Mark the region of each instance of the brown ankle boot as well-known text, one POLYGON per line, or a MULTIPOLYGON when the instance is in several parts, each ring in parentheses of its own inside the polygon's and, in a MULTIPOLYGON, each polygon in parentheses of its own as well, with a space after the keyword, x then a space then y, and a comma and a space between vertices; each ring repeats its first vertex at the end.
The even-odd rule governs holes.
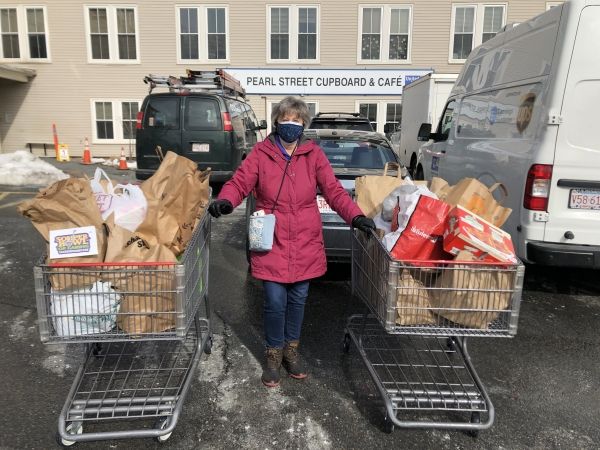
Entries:
POLYGON ((307 377, 307 372, 302 362, 301 362, 298 350, 299 345, 299 341, 291 341, 293 342, 286 343, 283 352, 283 364, 286 369, 291 377, 297 379, 303 379, 307 377))
POLYGON ((280 377, 279 370, 282 363, 283 351, 282 349, 274 348, 267 348, 265 352, 266 359, 266 363, 261 379, 264 385, 268 387, 275 387, 279 386, 280 381, 280 377))

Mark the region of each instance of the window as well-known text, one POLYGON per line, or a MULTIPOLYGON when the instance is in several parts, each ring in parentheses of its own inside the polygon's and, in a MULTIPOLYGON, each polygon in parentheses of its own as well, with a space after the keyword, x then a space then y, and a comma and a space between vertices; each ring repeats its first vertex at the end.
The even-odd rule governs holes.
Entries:
POLYGON ((220 110, 218 103, 214 100, 210 99, 189 97, 186 102, 186 112, 184 116, 185 126, 185 130, 200 130, 205 131, 222 130, 220 110))
POLYGON ((267 57, 268 62, 318 62, 319 56, 319 15, 318 7, 309 5, 295 6, 284 6, 268 7, 268 18, 267 57))
POLYGON ((496 5, 474 4, 472 5, 456 5, 453 7, 452 28, 452 37, 450 41, 450 62, 464 62, 473 48, 481 44, 494 37, 502 28, 505 24, 506 14, 506 5, 496 5))
POLYGON ((49 58, 45 7, 41 6, 35 7, 16 6, 8 8, 0 8, 0 60, 41 61, 47 61, 49 58))
POLYGON ((85 19, 88 36, 87 42, 88 50, 88 62, 113 63, 139 63, 139 40, 137 34, 137 9, 133 7, 118 7, 110 5, 101 7, 86 7, 85 19))
POLYGON ((386 119, 384 127, 384 132, 389 133, 399 129, 401 123, 402 113, 402 103, 388 103, 386 107, 386 119))
POLYGON ((378 103, 360 103, 358 112, 362 115, 368 118, 372 125, 374 130, 377 130, 378 103))
POLYGON ((447 104, 438 126, 438 132, 441 136, 440 142, 447 139, 450 131, 454 122, 455 115, 456 101, 452 100, 447 104))
POLYGON ((182 64, 191 62, 202 63, 208 63, 212 61, 227 61, 229 57, 228 20, 228 7, 212 6, 208 7, 178 7, 178 63, 182 64))
POLYGON ((410 62, 411 6, 386 5, 374 7, 359 7, 359 26, 360 30, 359 37, 358 62, 389 63, 410 62))
POLYGON ((94 128, 94 135, 93 142, 100 143, 104 142, 117 143, 124 143, 129 140, 134 140, 136 133, 136 118, 140 102, 136 101, 107 100, 101 99, 99 100, 92 100, 92 105, 94 128))

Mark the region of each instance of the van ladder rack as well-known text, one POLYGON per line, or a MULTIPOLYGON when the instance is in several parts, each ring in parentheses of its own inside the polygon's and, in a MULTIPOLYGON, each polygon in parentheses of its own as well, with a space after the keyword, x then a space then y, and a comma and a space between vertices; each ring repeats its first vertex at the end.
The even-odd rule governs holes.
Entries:
POLYGON ((149 94, 154 89, 160 87, 169 89, 169 93, 178 91, 182 93, 197 92, 209 92, 245 98, 246 92, 237 79, 222 69, 211 71, 199 71, 187 69, 187 76, 183 77, 177 77, 151 74, 143 78, 144 83, 149 84, 149 94))

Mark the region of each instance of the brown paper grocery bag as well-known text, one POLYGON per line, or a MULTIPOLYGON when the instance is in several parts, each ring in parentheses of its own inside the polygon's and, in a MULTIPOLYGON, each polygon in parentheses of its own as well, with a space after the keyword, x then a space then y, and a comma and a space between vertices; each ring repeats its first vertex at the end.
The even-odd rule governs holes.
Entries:
POLYGON ((173 152, 168 152, 155 174, 147 180, 142 183, 141 187, 148 203, 148 211, 145 221, 135 230, 151 244, 161 244, 165 245, 178 255, 183 252, 192 235, 196 224, 208 206, 210 192, 209 181, 210 168, 205 171, 199 169, 196 163, 173 152))
MULTIPOLYGON (((60 263, 103 262, 106 246, 106 238, 102 218, 89 184, 87 180, 76 178, 69 178, 57 182, 46 188, 40 190, 34 198, 23 202, 17 208, 18 212, 31 220, 34 226, 48 243, 50 231, 64 229, 88 226, 95 226, 98 243, 98 255, 48 260, 49 263, 56 262, 60 263)), ((51 284, 54 290, 72 289, 90 285, 100 278, 89 269, 55 268, 50 276, 51 284)))
POLYGON ((175 274, 172 263, 176 263, 176 258, 172 251, 162 244, 151 244, 136 232, 132 232, 116 225, 110 218, 108 224, 109 236, 106 254, 105 262, 124 262, 128 263, 149 262, 156 262, 156 266, 133 266, 125 265, 121 268, 115 266, 106 276, 105 281, 111 282, 114 288, 123 294, 117 321, 118 327, 129 334, 138 334, 159 332, 175 327, 175 295, 174 290, 175 274))
MULTIPOLYGON (((511 290, 514 284, 515 271, 503 271, 501 267, 469 265, 453 265, 445 268, 437 279, 435 286, 431 291, 430 304, 435 308, 441 308, 434 313, 458 324, 470 328, 484 329, 488 328, 489 324, 498 318, 501 311, 509 308, 512 296, 512 292, 497 292, 501 290, 511 290)), ((473 261, 474 257, 469 252, 463 251, 456 257, 457 261, 473 261)))
POLYGON ((499 227, 506 222, 512 210, 502 205, 508 195, 506 187, 501 183, 496 183, 489 187, 474 178, 463 178, 455 186, 450 186, 445 180, 436 177, 431 180, 430 189, 441 200, 452 206, 461 206, 476 214, 486 220, 499 227), (503 194, 503 198, 500 202, 495 199, 493 194, 499 188, 503 194))
POLYGON ((414 278, 408 270, 403 270, 398 283, 397 290, 397 316, 396 323, 403 326, 410 325, 424 325, 436 323, 435 318, 431 311, 430 295, 427 287, 420 281, 414 278))
POLYGON ((404 183, 401 177, 401 171, 399 165, 395 163, 387 163, 385 167, 382 175, 366 175, 355 179, 355 200, 359 207, 366 216, 372 218, 381 211, 383 200, 397 187, 404 183), (387 175, 387 170, 394 168, 398 171, 397 176, 391 176, 387 175))

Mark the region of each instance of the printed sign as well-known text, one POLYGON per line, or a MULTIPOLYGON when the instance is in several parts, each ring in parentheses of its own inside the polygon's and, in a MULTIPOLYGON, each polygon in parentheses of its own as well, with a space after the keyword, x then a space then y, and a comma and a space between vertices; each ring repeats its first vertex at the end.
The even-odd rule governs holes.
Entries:
POLYGON ((51 230, 49 234, 50 254, 50 259, 55 259, 97 255, 98 251, 96 228, 92 226, 87 227, 73 228, 57 230, 51 230))
POLYGON ((264 69, 226 68, 227 72, 238 79, 248 94, 309 95, 401 95, 404 86, 427 74, 432 73, 432 70, 361 69, 264 69))

